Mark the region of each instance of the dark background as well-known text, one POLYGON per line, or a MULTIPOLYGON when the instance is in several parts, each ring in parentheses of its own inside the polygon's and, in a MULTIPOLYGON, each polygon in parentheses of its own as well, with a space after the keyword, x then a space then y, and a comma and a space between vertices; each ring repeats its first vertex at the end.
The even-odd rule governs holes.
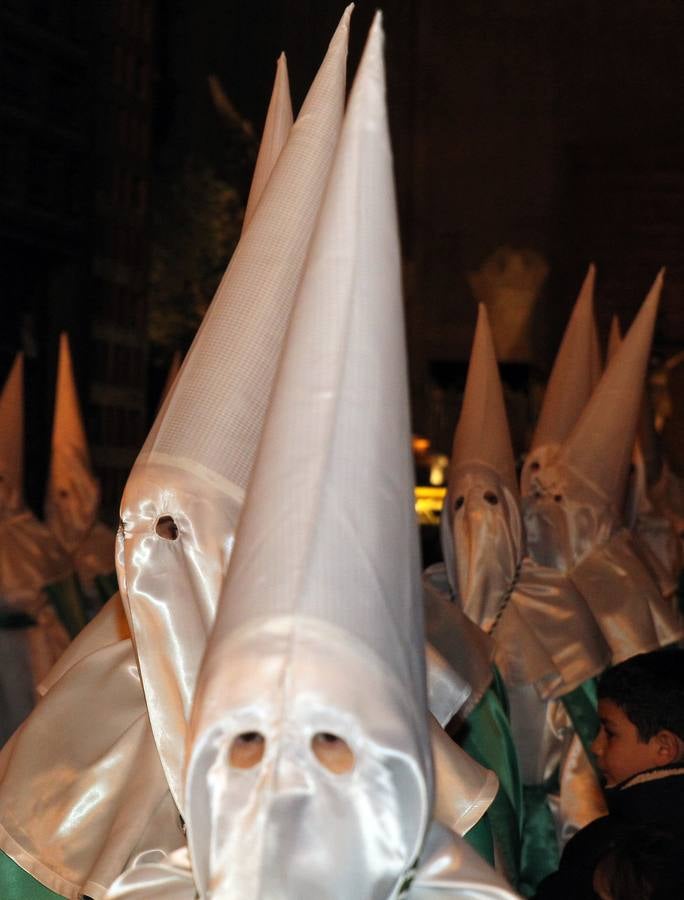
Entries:
MULTIPOLYGON (((684 347, 684 119, 681 96, 684 79, 684 4, 675 0, 389 0, 383 6, 387 36, 388 93, 400 209, 415 430, 428 435, 437 450, 447 451, 460 397, 475 316, 475 301, 466 276, 503 246, 544 258, 550 270, 533 311, 526 350, 501 359, 516 443, 522 449, 538 404, 539 392, 588 261, 598 263, 597 316, 604 338, 613 312, 627 325, 659 267, 667 264, 668 276, 655 342, 655 359, 665 359, 684 347)), ((17 348, 27 352, 27 495, 39 509, 47 464, 58 331, 66 328, 71 336, 93 459, 103 483, 105 516, 113 517, 125 478, 154 412, 171 348, 154 348, 147 337, 148 269, 154 238, 154 210, 177 182, 188 159, 200 160, 245 198, 254 146, 217 114, 206 80, 215 73, 238 113, 260 135, 279 51, 287 52, 295 113, 304 97, 344 6, 329 0, 109 0, 3 0, 0 15, 0 233, 2 252, 0 379, 5 377, 17 348)), ((352 19, 351 78, 376 4, 360 0, 352 19)))

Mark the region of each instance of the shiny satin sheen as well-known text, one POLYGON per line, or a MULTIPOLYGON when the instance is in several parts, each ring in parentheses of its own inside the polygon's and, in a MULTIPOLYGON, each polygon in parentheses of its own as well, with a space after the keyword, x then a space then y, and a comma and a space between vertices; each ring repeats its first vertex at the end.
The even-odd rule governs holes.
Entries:
POLYGON ((423 594, 426 637, 450 666, 470 687, 471 691, 461 710, 461 717, 466 718, 484 696, 492 681, 492 669, 491 664, 494 648, 491 639, 463 613, 462 609, 454 602, 445 564, 439 563, 428 568, 423 574, 423 594))
POLYGON ((620 514, 606 500, 601 491, 572 470, 553 463, 535 476, 532 493, 524 500, 524 515, 530 553, 540 564, 567 572, 591 611, 611 652, 612 662, 616 663, 630 656, 676 641, 683 634, 679 618, 662 596, 654 579, 644 564, 629 532, 620 526, 620 514))
POLYGON ((117 538, 117 572, 123 600, 129 619, 152 727, 168 783, 178 806, 182 809, 182 775, 187 728, 198 670, 215 615, 219 592, 228 567, 241 506, 236 496, 231 496, 217 478, 197 468, 192 472, 150 461, 133 469, 122 500, 121 524, 117 538), (157 533, 157 524, 162 517, 171 516, 177 532, 174 540, 157 533))
POLYGON ((470 685, 456 673, 439 652, 430 644, 426 642, 426 656, 428 703, 429 710, 442 727, 446 726, 449 722, 462 708, 467 701, 472 692, 470 685))
POLYGON ((453 536, 450 551, 458 586, 459 601, 467 615, 493 636, 495 649, 494 659, 507 684, 535 684, 541 697, 556 697, 574 688, 603 669, 610 659, 609 650, 584 599, 567 576, 548 565, 538 565, 528 557, 522 558, 524 547, 521 516, 517 503, 496 473, 486 466, 472 465, 460 473, 456 470, 449 492, 450 527, 444 530, 445 537, 453 536))
POLYGON ((500 610, 501 603, 513 581, 522 553, 523 542, 522 525, 516 501, 497 474, 486 465, 470 464, 461 470, 457 468, 452 474, 448 492, 450 521, 455 558, 455 570, 462 607, 466 615, 486 631, 490 631, 500 610))
POLYGON ((568 576, 550 567, 537 565, 527 556, 523 561, 518 579, 509 604, 494 632, 496 649, 495 660, 508 684, 535 683, 539 694, 544 698, 558 697, 572 690, 589 678, 601 672, 610 663, 610 650, 586 601, 568 576), (527 639, 521 640, 520 633, 527 633, 527 639))
MULTIPOLYGON (((360 900, 439 900, 450 897, 457 897, 461 900, 514 900, 518 895, 461 839, 437 823, 433 823, 429 830, 420 858, 410 880, 389 895, 371 895, 364 893, 349 895, 360 900)), ((172 854, 154 852, 141 855, 130 870, 115 884, 107 895, 107 900, 194 900, 224 900, 223 895, 196 894, 186 847, 172 854)))
POLYGON ((135 856, 147 849, 173 850, 184 841, 179 816, 168 789, 152 737, 138 671, 123 610, 117 595, 67 649, 38 690, 44 696, 36 709, 0 753, 0 847, 28 873, 61 896, 76 900, 84 894, 101 900, 108 887, 135 856))
POLYGON ((479 764, 448 736, 435 719, 431 716, 430 729, 435 775, 435 799, 434 818, 462 837, 474 827, 494 801, 499 787, 499 781, 494 772, 479 764))
MULTIPOLYGON (((421 731, 426 725, 414 722, 415 710, 369 648, 351 645, 345 632, 323 621, 299 616, 274 618, 254 622, 230 634, 217 657, 231 659, 231 677, 215 706, 205 707, 200 728, 192 721, 195 738, 186 780, 186 802, 188 841, 199 892, 215 898, 253 900, 262 897, 305 900, 344 900, 352 896, 389 897, 417 858, 430 814, 431 760, 423 755, 421 731), (312 737, 321 731, 342 737, 354 754, 354 768, 345 774, 334 774, 322 766, 311 750, 312 737), (257 731, 266 739, 263 759, 251 769, 239 770, 228 764, 228 751, 237 734, 257 731)), ((202 709, 201 687, 196 704, 202 709)))

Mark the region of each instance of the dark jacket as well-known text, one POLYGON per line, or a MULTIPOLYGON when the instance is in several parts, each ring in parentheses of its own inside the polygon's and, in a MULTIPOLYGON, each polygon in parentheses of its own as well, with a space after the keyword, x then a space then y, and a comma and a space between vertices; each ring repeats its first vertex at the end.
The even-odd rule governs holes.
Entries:
POLYGON ((607 853, 641 829, 644 834, 651 832, 662 834, 666 839, 665 856, 658 865, 658 869, 675 873, 684 868, 684 766, 679 765, 641 773, 606 791, 609 814, 594 821, 574 835, 564 849, 558 871, 547 877, 538 887, 534 900, 595 900, 598 896, 593 889, 593 878, 596 865, 607 853))

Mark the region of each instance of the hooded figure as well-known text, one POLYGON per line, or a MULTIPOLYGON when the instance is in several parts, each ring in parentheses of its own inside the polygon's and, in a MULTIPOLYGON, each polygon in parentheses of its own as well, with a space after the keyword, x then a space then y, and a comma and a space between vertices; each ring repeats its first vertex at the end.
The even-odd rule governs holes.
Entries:
POLYGON ((23 355, 18 353, 0 396, 0 747, 34 706, 37 696, 37 686, 67 646, 69 639, 50 602, 46 589, 48 585, 65 577, 69 570, 69 560, 48 530, 25 505, 23 497, 23 456, 24 434, 23 391, 23 355))
MULTIPOLYGON (((672 601, 675 594, 682 565, 682 548, 674 525, 652 500, 650 494, 651 485, 656 482, 660 471, 660 465, 655 466, 656 477, 652 477, 654 467, 652 462, 649 470, 647 454, 650 448, 652 458, 656 452, 654 431, 651 421, 648 398, 645 392, 639 418, 639 426, 632 456, 624 515, 626 526, 632 531, 636 548, 666 599, 672 601), (648 446, 649 439, 652 445, 648 446)), ((612 359, 622 343, 622 336, 617 316, 613 316, 609 335, 607 360, 612 359)))
POLYGON ((325 900, 348 898, 511 897, 504 884, 451 833, 431 822, 432 767, 428 727, 418 545, 412 493, 412 468, 396 213, 385 105, 380 15, 374 21, 356 79, 289 331, 231 563, 194 699, 184 797, 191 873, 176 860, 142 860, 113 887, 109 897, 156 897, 325 900))
MULTIPOLYGON (((194 690, 192 663, 202 655, 221 581, 220 568, 226 566, 232 543, 230 516, 237 504, 219 490, 215 509, 210 485, 202 492, 198 481, 194 509, 199 519, 210 506, 212 519, 183 541, 183 551, 162 536, 172 534, 168 521, 147 537, 151 559, 159 576, 167 562, 157 551, 172 547, 177 552, 173 578, 203 561, 218 543, 220 550, 207 569, 203 605, 193 606, 194 594, 187 594, 180 618, 172 600, 182 599, 177 589, 167 598, 172 643, 178 652, 161 653, 154 617, 141 621, 144 605, 137 612, 134 642, 119 597, 114 597, 74 642, 42 688, 47 693, 40 707, 0 755, 0 847, 9 857, 0 857, 0 888, 22 876, 11 860, 62 897, 77 898, 85 894, 99 900, 134 855, 145 849, 172 850, 181 838, 181 819, 168 787, 177 785, 186 727, 182 699, 194 690), (151 720, 178 730, 159 742, 168 753, 163 770, 151 726, 151 720), (148 674, 149 696, 141 690, 140 667, 148 674), (145 652, 152 657, 148 668, 137 665, 145 652), (226 529, 220 534, 211 533, 216 523, 226 529)), ((256 211, 249 229, 249 244, 236 252, 212 305, 211 327, 203 327, 159 415, 146 450, 157 433, 168 438, 172 428, 185 428, 192 443, 196 424, 231 426, 235 442, 245 433, 244 464, 253 465, 255 418, 267 404, 275 365, 273 354, 278 355, 304 256, 303 242, 313 226, 343 114, 348 9, 288 141, 269 182, 262 167, 261 197, 270 212, 265 216, 256 211), (252 360, 242 371, 228 365, 227 338, 233 330, 244 338, 240 361, 252 360), (235 302, 233 273, 244 281, 249 273, 255 284, 244 303, 235 302), (186 394, 192 401, 183 420, 178 414, 178 400, 186 394), (223 417, 215 415, 217 395, 223 417), (250 403, 253 416, 243 422, 250 403)), ((168 505, 179 497, 176 467, 168 466, 169 479, 157 488, 150 468, 150 502, 142 507, 149 512, 160 495, 168 505)), ((178 529, 195 524, 189 502, 178 529)), ((136 467, 136 490, 143 491, 142 466, 136 467)))
POLYGON ((595 266, 590 264, 567 326, 550 375, 534 435, 521 474, 521 493, 524 498, 530 491, 531 478, 553 459, 579 418, 601 376, 601 357, 594 313, 595 266))
POLYGON ((233 549, 234 537, 270 396, 284 335, 337 140, 343 114, 348 26, 351 11, 348 7, 331 42, 330 47, 257 206, 173 386, 130 473, 121 503, 121 525, 117 542, 117 569, 122 596, 131 627, 153 730, 169 785, 181 812, 183 807, 180 783, 186 733, 199 665, 212 627, 219 594, 233 549))
MULTIPOLYGON (((453 590, 466 615, 493 638, 493 660, 502 675, 511 704, 511 722, 526 791, 526 806, 533 788, 539 801, 546 804, 551 793, 559 838, 564 839, 568 831, 579 827, 604 810, 588 758, 577 756, 571 745, 579 745, 569 713, 558 698, 565 698, 608 664, 609 651, 588 607, 566 576, 525 557, 524 536, 511 443, 496 359, 485 307, 480 307, 461 413, 454 437, 447 497, 443 518, 444 550, 453 590), (583 768, 581 789, 575 776, 569 791, 539 791, 537 786, 548 783, 558 770, 566 778, 569 757, 576 776, 583 768)), ((522 877, 535 882, 540 874, 528 871, 522 877)), ((586 734, 586 744, 594 736, 586 734)))
MULTIPOLYGON (((52 437, 52 451, 45 505, 45 518, 48 526, 71 559, 81 587, 91 607, 100 606, 101 594, 96 585, 97 576, 108 578, 110 594, 117 590, 114 576, 114 536, 110 529, 97 519, 100 497, 99 484, 93 473, 74 375, 68 337, 64 332, 60 334, 57 382, 52 437)), ((85 613, 81 622, 69 622, 72 633, 85 623, 85 613)))
POLYGON ((617 353, 609 363, 587 406, 552 462, 532 475, 524 509, 529 554, 541 563, 567 573, 588 604, 610 648, 612 663, 678 640, 682 627, 639 557, 629 532, 622 525, 622 514, 628 474, 642 401, 644 380, 663 277, 661 271, 617 353))

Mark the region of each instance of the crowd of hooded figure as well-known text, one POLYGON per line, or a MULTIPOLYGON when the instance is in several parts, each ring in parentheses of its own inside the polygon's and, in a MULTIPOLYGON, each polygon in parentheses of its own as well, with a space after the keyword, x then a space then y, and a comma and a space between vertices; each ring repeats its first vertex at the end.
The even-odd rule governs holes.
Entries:
POLYGON ((24 427, 24 353, 17 354, 0 395, 0 746, 4 743, 34 706, 41 684, 70 641, 116 589, 113 554, 115 534, 99 520, 99 486, 92 472, 67 335, 60 336, 49 473, 45 499, 45 521, 38 520, 25 501, 23 489, 24 427))
MULTIPOLYGON (((285 59, 281 56, 238 246, 185 360, 168 391, 124 489, 115 553, 119 589, 49 668, 30 674, 41 700, 0 753, 0 894, 4 900, 54 898, 257 898, 307 900, 532 897, 543 879, 555 872, 567 839, 607 812, 592 746, 598 729, 596 678, 613 665, 679 641, 683 631, 675 600, 681 551, 666 488, 647 477, 644 437, 638 438, 646 372, 662 279, 660 274, 623 341, 615 334, 603 373, 592 307, 594 271, 590 268, 563 338, 519 485, 486 308, 480 307, 463 402, 454 440, 442 526, 444 562, 421 574, 415 516, 398 230, 386 109, 381 16, 375 16, 345 109, 348 7, 297 118, 293 121, 285 59)), ((46 569, 25 594, 2 581, 3 608, 31 615, 33 631, 61 627, 45 585, 77 569, 84 588, 107 564, 81 572, 82 549, 96 527, 96 496, 65 339, 61 342, 59 388, 72 428, 61 458, 54 438, 50 510, 86 487, 91 502, 76 531, 62 517, 50 533, 21 505, 21 468, 6 461, 21 458, 21 359, 9 375, 1 406, 16 411, 11 441, 3 432, 2 578, 22 528, 32 529, 46 569)))

